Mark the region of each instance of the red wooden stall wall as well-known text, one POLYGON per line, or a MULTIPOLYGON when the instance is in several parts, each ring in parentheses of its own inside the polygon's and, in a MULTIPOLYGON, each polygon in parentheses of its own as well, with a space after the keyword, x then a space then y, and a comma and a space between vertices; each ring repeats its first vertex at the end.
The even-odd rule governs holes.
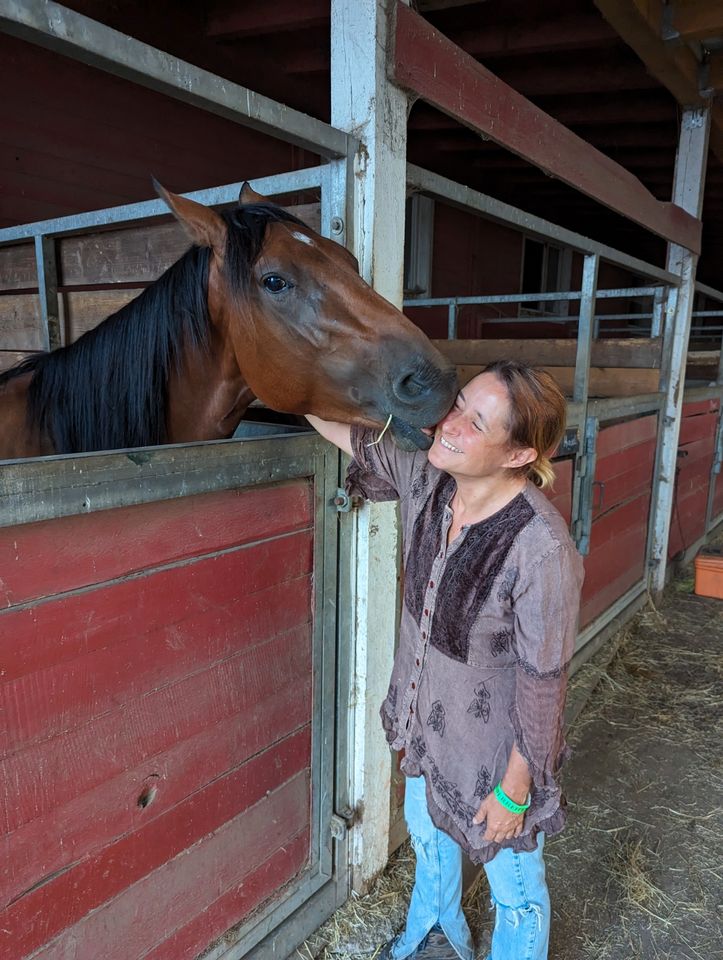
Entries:
MULTIPOLYGON (((704 535, 709 484, 714 451, 718 411, 717 399, 684 404, 679 442, 675 490, 669 540, 668 555, 672 557, 691 546, 704 535)), ((717 515, 714 502, 714 516, 717 515)))
POLYGON ((32 955, 55 960, 181 960, 192 958, 301 871, 309 856, 312 689, 311 652, 313 489, 306 480, 244 490, 222 492, 0 529, 0 712, 4 713, 0 770, 3 795, 0 859, 0 956, 11 960, 32 955))
POLYGON ((598 433, 595 484, 593 491, 593 517, 589 552, 585 560, 585 580, 582 593, 581 626, 586 626, 644 576, 648 522, 656 444, 657 416, 650 415, 603 428, 598 433))

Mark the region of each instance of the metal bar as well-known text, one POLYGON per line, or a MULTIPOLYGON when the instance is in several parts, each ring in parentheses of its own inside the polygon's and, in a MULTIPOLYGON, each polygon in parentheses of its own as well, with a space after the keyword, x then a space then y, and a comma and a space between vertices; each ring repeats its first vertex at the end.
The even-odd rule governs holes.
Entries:
POLYGON ((697 281, 695 282, 695 291, 723 302, 723 292, 697 281))
MULTIPOLYGON (((38 236, 61 236, 110 225, 149 219, 170 214, 163 200, 157 199, 58 218, 46 220, 0 230, 0 245, 17 242, 38 236)), ((267 196, 275 196, 320 187, 324 176, 325 166, 319 166, 257 179, 252 182, 255 190, 267 196)), ((235 203, 244 181, 236 183, 186 193, 182 196, 210 206, 235 203)))
POLYGON ((665 300, 665 287, 658 287, 655 292, 653 300, 653 306, 651 320, 651 337, 657 337, 661 335, 663 320, 665 300))
POLYGON ((175 57, 49 0, 0 0, 0 27, 5 32, 62 54, 271 136, 279 138, 325 157, 345 157, 349 151, 347 134, 325 123, 175 57))
POLYGON ((573 400, 582 403, 587 403, 590 365, 593 337, 593 322, 599 261, 598 254, 589 254, 585 256, 583 268, 582 293, 578 323, 578 333, 573 392, 573 400))
POLYGON ((693 387, 685 389, 683 399, 684 403, 697 402, 706 400, 723 398, 723 385, 719 384, 709 386, 693 387))
POLYGON ((661 393, 629 397, 605 398, 589 399, 588 404, 588 413, 596 417, 601 422, 607 421, 624 417, 634 417, 656 412, 661 408, 663 398, 661 393))
POLYGON ((639 275, 668 284, 678 285, 680 278, 670 271, 662 269, 538 217, 534 216, 479 192, 412 164, 407 164, 407 177, 409 185, 458 206, 478 211, 490 219, 516 227, 536 236, 543 237, 584 253, 597 253, 602 260, 619 265, 639 275))
POLYGON ((593 502, 593 485, 595 477, 596 457, 596 447, 599 423, 596 417, 591 416, 586 417, 582 448, 582 456, 576 459, 576 485, 573 489, 573 505, 576 509, 573 526, 573 536, 580 553, 584 556, 589 552, 590 538, 592 526, 593 502))
MULTIPOLYGON (((426 298, 411 298, 405 302, 405 306, 420 306, 427 307, 448 305, 452 303, 465 305, 472 304, 521 303, 544 301, 574 301, 583 299, 583 290, 565 291, 490 295, 426 298)), ((596 299, 616 299, 649 298, 662 288, 656 286, 649 287, 615 288, 605 288, 596 292, 596 299)), ((631 318, 645 317, 649 314, 629 314, 631 318)), ((570 317, 571 322, 576 319, 570 317)))
MULTIPOLYGON (((665 394, 665 402, 660 414, 657 450, 651 505, 651 532, 648 554, 651 590, 661 592, 665 585, 668 546, 675 485, 677 452, 683 404, 685 369, 695 292, 695 278, 698 258, 694 253, 677 244, 668 244, 667 267, 679 275, 680 283, 675 309, 666 319, 666 332, 663 357, 661 361, 661 388, 665 394)), ((674 179, 673 202, 699 218, 702 209, 710 128, 710 110, 705 107, 699 109, 687 108, 682 115, 674 179)))
POLYGON ((457 338, 457 300, 450 300, 448 308, 448 339, 452 340, 457 338))
POLYGON ((38 283, 38 292, 41 314, 41 333, 43 341, 43 349, 49 351, 58 348, 62 342, 60 326, 57 264, 55 242, 52 237, 37 235, 35 239, 35 252, 38 283))

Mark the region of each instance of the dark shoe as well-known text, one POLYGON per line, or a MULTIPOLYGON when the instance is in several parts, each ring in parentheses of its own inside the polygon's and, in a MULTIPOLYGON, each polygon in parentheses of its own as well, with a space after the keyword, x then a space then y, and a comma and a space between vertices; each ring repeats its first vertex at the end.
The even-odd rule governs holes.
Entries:
MULTIPOLYGON (((459 960, 458 955, 447 939, 440 927, 436 924, 429 933, 406 960, 459 960)), ((392 948, 399 938, 394 938, 382 947, 374 960, 392 960, 392 948)))

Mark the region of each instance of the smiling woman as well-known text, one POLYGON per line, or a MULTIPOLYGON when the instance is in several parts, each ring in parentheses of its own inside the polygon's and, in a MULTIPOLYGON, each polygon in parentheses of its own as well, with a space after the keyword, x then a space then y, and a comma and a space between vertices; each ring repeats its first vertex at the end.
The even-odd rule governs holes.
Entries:
POLYGON ((230 437, 254 397, 276 410, 381 426, 392 415, 391 432, 407 450, 430 445, 421 428, 435 422, 450 407, 457 387, 454 369, 413 324, 360 278, 355 258, 340 245, 318 235, 297 218, 244 185, 236 208, 219 212, 155 186, 186 232, 194 247, 136 299, 68 347, 32 357, 0 376, 0 459, 110 449, 230 437))
POLYGON ((506 361, 492 365, 460 391, 453 409, 436 425, 430 450, 406 454, 385 440, 373 445, 374 433, 358 426, 309 420, 328 438, 353 454, 346 489, 373 499, 400 499, 406 576, 399 646, 381 717, 391 748, 405 753, 400 768, 408 776, 404 810, 417 857, 416 880, 405 931, 378 955, 397 960, 410 956, 473 960, 472 942, 461 908, 461 849, 485 867, 499 915, 493 939, 493 956, 506 960, 523 956, 538 960, 547 957, 550 911, 542 854, 545 835, 559 833, 567 816, 557 777, 566 750, 562 729, 567 673, 576 635, 582 565, 562 518, 541 491, 553 478, 549 457, 564 432, 565 399, 550 376, 518 362, 506 361))

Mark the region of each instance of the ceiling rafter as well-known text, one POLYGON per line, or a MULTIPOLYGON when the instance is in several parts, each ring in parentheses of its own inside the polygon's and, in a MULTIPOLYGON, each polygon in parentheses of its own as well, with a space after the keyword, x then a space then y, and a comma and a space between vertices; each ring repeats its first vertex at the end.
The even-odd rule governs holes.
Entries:
POLYGON ((674 0, 670 6, 669 20, 672 35, 684 41, 702 41, 717 37, 723 36, 723 0, 674 0))
MULTIPOLYGON (((635 51, 651 74, 670 91, 680 105, 687 107, 704 105, 711 102, 708 88, 704 95, 701 91, 701 65, 692 50, 685 44, 672 45, 664 40, 664 6, 661 0, 595 0, 595 4, 605 18, 629 46, 635 51)), ((713 101, 711 105, 711 122, 710 148, 719 159, 723 159, 723 104, 713 101)))

